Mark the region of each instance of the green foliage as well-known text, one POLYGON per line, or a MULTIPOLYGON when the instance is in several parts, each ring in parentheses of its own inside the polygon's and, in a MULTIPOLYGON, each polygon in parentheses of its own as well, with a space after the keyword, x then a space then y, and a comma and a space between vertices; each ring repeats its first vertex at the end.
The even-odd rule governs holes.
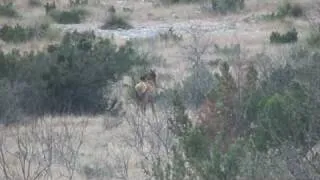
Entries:
POLYGON ((19 14, 14 7, 13 3, 11 1, 10 3, 2 5, 0 5, 0 16, 11 17, 15 18, 20 16, 19 15, 19 14))
MULTIPOLYGON (((310 118, 308 115, 303 113, 304 107, 299 103, 305 103, 303 97, 303 92, 289 92, 282 95, 276 93, 276 94, 269 96, 262 100, 259 104, 259 116, 258 127, 255 132, 256 144, 259 149, 265 147, 276 146, 282 143, 287 141, 295 143, 298 145, 302 145, 306 143, 306 137, 304 133, 308 131, 308 129, 310 118)), ((289 90, 292 91, 297 91, 295 90, 289 90)))
POLYGON ((243 9, 245 5, 245 1, 243 0, 211 0, 212 9, 220 12, 223 13, 230 12, 228 11, 235 12, 243 9))
POLYGON ((47 24, 42 24, 38 27, 22 27, 22 26, 18 24, 15 26, 9 26, 5 24, 0 30, 0 37, 3 41, 7 42, 11 42, 16 43, 25 42, 32 39, 32 38, 44 36, 45 32, 49 29, 49 25, 47 24))
POLYGON ((247 110, 247 118, 251 119, 257 127, 254 132, 254 139, 256 147, 260 150, 265 150, 271 147, 278 146, 285 142, 289 142, 298 146, 306 144, 308 128, 311 122, 311 118, 310 114, 306 113, 307 106, 307 96, 302 85, 294 80, 295 76, 295 72, 290 65, 273 71, 268 79, 261 83, 261 89, 255 92, 250 100, 250 104, 247 110))
POLYGON ((78 24, 82 22, 86 17, 88 14, 88 12, 84 9, 76 8, 74 8, 70 10, 53 10, 49 11, 49 15, 53 18, 53 20, 60 24, 78 24))
POLYGON ((270 38, 269 38, 271 43, 288 43, 297 42, 298 38, 298 34, 295 28, 293 28, 293 29, 284 34, 280 34, 279 32, 272 32, 270 36, 270 38))
POLYGON ((23 82, 28 85, 24 89, 20 101, 21 108, 26 112, 39 113, 45 112, 88 113, 94 113, 104 111, 106 107, 106 103, 107 99, 112 97, 106 97, 109 86, 120 79, 123 74, 131 70, 134 65, 143 65, 145 62, 133 48, 131 44, 128 44, 119 48, 109 40, 97 38, 93 33, 80 33, 75 32, 71 33, 67 33, 60 44, 53 45, 48 48, 48 52, 40 52, 36 54, 32 52, 21 54, 16 50, 8 54, 2 54, 0 58, 4 70, 1 74, 2 78, 7 78, 13 81, 23 82))
POLYGON ((112 15, 108 18, 106 20, 102 26, 101 25, 101 29, 130 29, 134 27, 123 17, 115 14, 112 15))

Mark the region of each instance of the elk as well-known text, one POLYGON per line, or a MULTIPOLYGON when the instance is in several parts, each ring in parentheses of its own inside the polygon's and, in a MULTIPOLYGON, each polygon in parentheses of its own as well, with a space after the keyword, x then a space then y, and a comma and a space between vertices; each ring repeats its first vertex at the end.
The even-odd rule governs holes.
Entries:
POLYGON ((156 81, 156 74, 154 70, 150 70, 148 73, 140 77, 140 81, 135 85, 135 91, 137 103, 140 109, 145 116, 146 110, 147 103, 151 105, 152 112, 155 117, 156 117, 155 104, 154 106, 155 101, 156 87, 157 86, 156 81))

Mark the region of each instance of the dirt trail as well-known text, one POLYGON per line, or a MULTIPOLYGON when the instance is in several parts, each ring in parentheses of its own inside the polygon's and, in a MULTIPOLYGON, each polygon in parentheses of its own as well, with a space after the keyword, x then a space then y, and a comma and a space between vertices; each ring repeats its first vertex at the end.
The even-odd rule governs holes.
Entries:
POLYGON ((217 21, 201 20, 189 20, 187 21, 177 22, 173 23, 155 22, 150 22, 142 24, 135 25, 133 29, 125 30, 120 29, 116 30, 103 30, 98 28, 102 25, 99 23, 80 24, 66 25, 60 25, 56 24, 55 26, 63 31, 72 31, 76 30, 80 32, 93 30, 97 36, 106 37, 110 37, 112 34, 113 36, 127 39, 138 38, 149 38, 156 37, 159 33, 168 31, 172 27, 175 32, 179 33, 183 33, 193 27, 200 30, 210 32, 215 32, 219 33, 228 32, 234 32, 237 28, 235 22, 220 21, 216 22, 217 21))

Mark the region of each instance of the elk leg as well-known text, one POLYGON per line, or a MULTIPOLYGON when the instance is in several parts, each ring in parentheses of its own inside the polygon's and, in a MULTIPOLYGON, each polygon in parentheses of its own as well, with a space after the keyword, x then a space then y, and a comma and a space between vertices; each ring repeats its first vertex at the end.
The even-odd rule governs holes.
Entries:
POLYGON ((144 102, 142 105, 142 110, 144 117, 146 114, 146 104, 144 102))
POLYGON ((157 116, 154 103, 151 103, 152 112, 156 119, 157 119, 157 116))

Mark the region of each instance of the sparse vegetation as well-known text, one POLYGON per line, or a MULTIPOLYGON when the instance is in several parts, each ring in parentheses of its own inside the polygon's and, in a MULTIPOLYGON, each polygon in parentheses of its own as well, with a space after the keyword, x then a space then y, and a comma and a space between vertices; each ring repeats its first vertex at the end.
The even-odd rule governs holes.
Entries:
POLYGON ((53 19, 53 20, 60 24, 78 24, 82 22, 86 17, 89 13, 84 9, 78 8, 73 8, 75 9, 67 10, 60 10, 54 9, 56 10, 51 10, 50 9, 49 14, 53 19))
POLYGON ((18 17, 19 17, 19 13, 17 11, 14 7, 14 5, 11 1, 10 3, 0 5, 0 16, 11 17, 15 18, 18 17))
POLYGON ((295 28, 293 28, 293 29, 284 34, 280 34, 279 32, 272 32, 270 36, 270 42, 273 43, 289 43, 296 42, 298 39, 298 34, 295 28))

